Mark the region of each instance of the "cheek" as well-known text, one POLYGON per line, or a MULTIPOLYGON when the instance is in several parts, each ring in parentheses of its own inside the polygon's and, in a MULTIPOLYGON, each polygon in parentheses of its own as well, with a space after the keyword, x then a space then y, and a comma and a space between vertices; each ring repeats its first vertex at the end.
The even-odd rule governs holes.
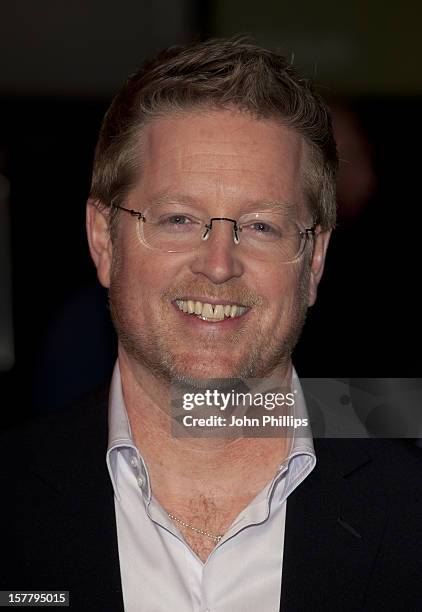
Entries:
POLYGON ((131 244, 132 241, 125 241, 119 240, 114 249, 114 253, 111 270, 111 277, 112 289, 114 297, 119 302, 119 307, 127 313, 139 311, 139 302, 144 296, 140 289, 142 285, 140 281, 142 270, 142 265, 137 254, 134 250, 135 245, 131 244))
POLYGON ((301 262, 297 262, 293 264, 273 266, 272 268, 268 268, 263 276, 262 270, 256 271, 252 277, 254 280, 251 285, 257 293, 264 298, 269 311, 280 313, 293 306, 297 302, 298 296, 303 293, 304 275, 305 271, 301 262))
POLYGON ((307 290, 309 274, 300 261, 288 266, 289 269, 277 274, 274 278, 272 290, 272 299, 268 311, 268 315, 265 319, 267 328, 271 328, 271 337, 276 341, 282 339, 289 339, 289 345, 294 346, 297 341, 297 334, 301 329, 305 319, 308 307, 307 290))
POLYGON ((114 266, 116 279, 120 292, 126 303, 125 308, 129 309, 131 317, 139 322, 143 320, 147 322, 153 322, 160 321, 165 315, 166 305, 163 301, 163 293, 174 281, 180 269, 180 262, 170 261, 168 255, 163 255, 154 251, 147 250, 136 244, 136 252, 131 248, 126 248, 114 266))

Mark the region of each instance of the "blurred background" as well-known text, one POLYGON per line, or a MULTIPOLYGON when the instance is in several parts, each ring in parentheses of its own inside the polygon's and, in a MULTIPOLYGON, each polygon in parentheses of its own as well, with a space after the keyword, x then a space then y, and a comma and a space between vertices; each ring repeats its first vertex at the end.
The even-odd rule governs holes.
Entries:
POLYGON ((85 240, 84 217, 94 148, 101 120, 117 88, 142 60, 164 46, 212 36, 227 36, 242 32, 252 34, 260 43, 281 48, 298 68, 314 79, 331 106, 341 160, 339 183, 339 223, 333 237, 318 303, 312 308, 294 361, 300 375, 310 377, 417 377, 421 375, 419 274, 421 217, 419 189, 420 167, 420 121, 422 86, 420 27, 422 10, 419 2, 386 3, 381 0, 345 2, 303 0, 299 3, 263 0, 208 0, 123 0, 119 3, 101 1, 19 0, 1 4, 0 15, 0 376, 1 428, 70 403, 80 394, 107 379, 115 358, 115 341, 109 320, 105 292, 99 287, 85 240))

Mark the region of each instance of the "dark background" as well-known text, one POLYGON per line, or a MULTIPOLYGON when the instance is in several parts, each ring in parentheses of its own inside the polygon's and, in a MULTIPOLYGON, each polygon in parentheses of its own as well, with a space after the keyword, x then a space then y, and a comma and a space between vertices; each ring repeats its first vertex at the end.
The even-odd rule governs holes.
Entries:
MULTIPOLYGON (((0 363, 1 422, 3 427, 71 402, 76 395, 106 378, 113 361, 114 341, 110 334, 105 295, 96 285, 95 271, 89 257, 84 228, 85 204, 89 188, 93 151, 102 117, 117 87, 147 56, 166 45, 207 37, 249 32, 265 45, 281 47, 307 75, 315 77, 327 99, 352 113, 367 142, 368 160, 374 179, 366 197, 352 212, 340 209, 339 225, 332 239, 318 303, 313 307, 294 359, 299 375, 311 377, 419 377, 421 372, 419 267, 420 255, 420 121, 422 82, 421 51, 418 47, 420 11, 415 1, 387 8, 382 1, 343 3, 306 1, 296 6, 286 2, 215 1, 128 1, 119 3, 67 1, 32 2, 24 0, 2 5, 0 12, 0 171, 10 184, 10 197, 2 202, 10 217, 1 216, 0 251, 4 268, 0 283, 1 314, 8 325, 5 335, 7 348, 0 363)), ((343 164, 352 164, 346 153, 343 164)))

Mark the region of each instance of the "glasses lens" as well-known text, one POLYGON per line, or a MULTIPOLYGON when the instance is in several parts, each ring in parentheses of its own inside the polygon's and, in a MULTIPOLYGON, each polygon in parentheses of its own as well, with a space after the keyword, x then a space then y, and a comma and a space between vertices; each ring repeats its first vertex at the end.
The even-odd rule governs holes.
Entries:
POLYGON ((181 205, 168 204, 170 205, 155 205, 144 212, 145 221, 140 220, 140 233, 141 237, 146 244, 151 247, 168 252, 186 252, 194 249, 200 244, 204 229, 205 221, 201 218, 199 213, 191 208, 181 205))
MULTIPOLYGON (((276 259, 281 262, 291 262, 301 255, 306 239, 298 224, 283 213, 263 211, 246 214, 241 216, 237 224, 237 236, 240 244, 234 248, 245 248, 249 256, 264 260, 276 259)), ((139 221, 139 231, 141 240, 149 247, 167 252, 188 252, 200 247, 209 219, 204 217, 203 213, 185 205, 170 203, 166 204, 154 205, 145 211, 144 218, 139 221)))
POLYGON ((276 259, 282 262, 290 262, 294 260, 301 254, 305 240, 298 224, 290 219, 284 213, 267 212, 263 211, 242 216, 239 222, 240 236, 240 243, 247 247, 249 253, 254 257, 261 259, 276 259))

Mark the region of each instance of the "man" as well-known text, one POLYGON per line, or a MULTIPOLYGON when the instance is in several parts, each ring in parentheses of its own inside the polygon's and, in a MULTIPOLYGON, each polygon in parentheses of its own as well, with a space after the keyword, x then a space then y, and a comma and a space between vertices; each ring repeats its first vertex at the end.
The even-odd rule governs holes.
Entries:
POLYGON ((3 589, 69 590, 73 609, 144 611, 190 610, 203 611, 380 609, 390 602, 417 610, 421 593, 413 553, 419 538, 415 496, 407 488, 417 483, 418 456, 384 442, 372 441, 372 446, 346 441, 312 441, 311 436, 233 437, 178 437, 172 434, 172 390, 176 384, 198 389, 210 379, 277 379, 298 392, 297 413, 306 419, 306 408, 290 358, 310 306, 315 302, 335 214, 334 184, 337 158, 329 117, 323 102, 282 56, 243 39, 207 42, 166 51, 133 75, 115 98, 105 118, 97 147, 87 217, 89 247, 101 284, 109 289, 110 307, 120 346, 109 395, 90 397, 76 410, 5 440, 5 457, 13 462, 13 479, 7 474, 3 491, 17 491, 12 519, 6 508, 6 548, 8 559, 1 585, 3 589))

